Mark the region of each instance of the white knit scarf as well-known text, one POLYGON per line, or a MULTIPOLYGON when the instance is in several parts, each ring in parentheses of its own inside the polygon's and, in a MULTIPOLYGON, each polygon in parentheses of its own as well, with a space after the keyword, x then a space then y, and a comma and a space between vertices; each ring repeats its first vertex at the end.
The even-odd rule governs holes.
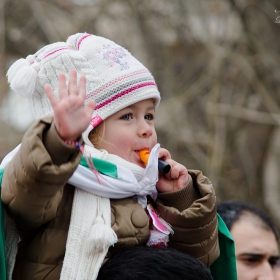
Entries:
MULTIPOLYGON (((102 174, 93 172, 89 169, 80 165, 78 167, 68 182, 76 187, 72 208, 70 224, 66 246, 66 251, 60 278, 62 280, 88 280, 96 279, 98 272, 103 261, 110 246, 117 242, 117 237, 111 226, 111 217, 110 198, 115 199, 119 199, 127 197, 136 196, 138 202, 144 207, 147 205, 146 196, 149 195, 156 200, 157 192, 155 185, 158 179, 158 155, 160 146, 158 143, 152 150, 147 167, 144 169, 136 165, 126 161, 117 156, 108 154, 106 151, 100 151, 88 146, 85 147, 85 151, 93 157, 108 161, 117 165, 117 178, 113 178, 102 174)), ((3 169, 12 158, 19 148, 19 146, 5 157, 0 166, 3 169)))
POLYGON ((146 195, 151 195, 155 200, 157 192, 155 185, 158 178, 157 164, 159 145, 158 143, 151 152, 150 158, 147 167, 143 169, 116 156, 85 146, 85 150, 90 153, 92 157, 103 159, 117 164, 118 179, 99 174, 94 174, 91 170, 79 165, 76 171, 68 182, 76 186, 74 199, 72 209, 71 218, 66 247, 66 251, 60 279, 63 280, 78 280, 96 279, 98 272, 103 261, 110 246, 117 242, 117 237, 111 226, 111 217, 110 198, 117 199, 128 197, 136 195, 139 203, 144 207, 146 206, 146 195), (140 179, 138 182, 136 176, 140 179))

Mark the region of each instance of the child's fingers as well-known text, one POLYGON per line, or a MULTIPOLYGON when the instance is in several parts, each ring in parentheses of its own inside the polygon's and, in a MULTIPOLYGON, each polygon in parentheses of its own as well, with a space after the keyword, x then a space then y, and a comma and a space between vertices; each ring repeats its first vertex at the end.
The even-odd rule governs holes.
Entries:
POLYGON ((58 77, 58 82, 59 84, 58 89, 60 100, 61 100, 66 97, 68 96, 68 92, 66 84, 66 79, 65 74, 61 73, 60 73, 58 77))
POLYGON ((78 94, 84 97, 85 99, 86 93, 86 80, 85 76, 81 76, 80 79, 78 89, 78 94))
POLYGON ((165 148, 160 148, 159 153, 159 158, 164 160, 165 162, 167 159, 171 159, 171 155, 168 150, 164 149, 165 148))
POLYGON ((76 95, 78 94, 77 85, 77 74, 76 70, 72 69, 73 70, 70 70, 69 76, 68 93, 70 95, 76 95))
POLYGON ((58 101, 55 95, 52 90, 51 86, 49 85, 45 85, 45 87, 44 88, 47 95, 50 101, 52 107, 55 108, 57 104, 58 101))
POLYGON ((188 174, 187 168, 183 165, 171 159, 169 159, 165 162, 167 162, 171 165, 171 169, 170 171, 166 176, 169 180, 173 179, 177 179, 181 176, 187 174, 188 174))
POLYGON ((85 108, 85 111, 88 116, 91 117, 95 108, 96 104, 96 102, 92 100, 90 101, 89 101, 85 108))
POLYGON ((171 179, 178 179, 178 178, 180 174, 181 169, 179 164, 174 164, 173 162, 173 166, 171 165, 172 167, 171 168, 170 175, 171 179))

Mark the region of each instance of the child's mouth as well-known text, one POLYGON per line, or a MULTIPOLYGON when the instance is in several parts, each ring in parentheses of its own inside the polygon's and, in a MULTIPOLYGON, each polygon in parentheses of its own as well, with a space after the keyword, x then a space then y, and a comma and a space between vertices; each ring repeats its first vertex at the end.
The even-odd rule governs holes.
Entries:
POLYGON ((150 155, 150 151, 146 149, 142 150, 141 151, 140 149, 139 154, 141 161, 145 163, 146 165, 148 162, 148 160, 150 155))

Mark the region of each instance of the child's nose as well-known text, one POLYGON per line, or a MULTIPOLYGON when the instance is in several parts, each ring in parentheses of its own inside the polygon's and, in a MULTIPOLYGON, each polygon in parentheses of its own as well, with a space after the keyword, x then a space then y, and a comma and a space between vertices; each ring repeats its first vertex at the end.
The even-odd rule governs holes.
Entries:
POLYGON ((153 132, 153 128, 144 120, 140 122, 138 128, 138 133, 139 137, 149 137, 151 136, 153 132))

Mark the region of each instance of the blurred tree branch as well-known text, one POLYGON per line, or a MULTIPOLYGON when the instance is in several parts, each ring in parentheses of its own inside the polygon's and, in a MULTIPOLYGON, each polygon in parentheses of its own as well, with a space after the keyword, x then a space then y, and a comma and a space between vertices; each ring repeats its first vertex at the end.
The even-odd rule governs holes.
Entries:
MULTIPOLYGON (((274 11, 280 9, 278 1, 244 0, 227 0, 223 1, 209 0, 131 0, 95 0, 90 1, 52 0, 48 1, 38 0, 0 0, 0 85, 1 89, 0 102, 9 94, 5 74, 10 64, 19 57, 25 57, 42 46, 56 41, 65 40, 70 35, 77 32, 87 32, 106 37, 124 46, 149 68, 155 77, 163 99, 157 111, 156 125, 161 146, 169 148, 173 158, 193 169, 201 169, 212 181, 219 199, 240 199, 249 201, 274 213, 280 201, 279 186, 280 153, 276 152, 280 119, 280 54, 280 25, 275 23, 277 16, 274 11)), ((20 141, 19 133, 4 121, 2 112, 0 139, 0 156, 4 155, 20 141)))

